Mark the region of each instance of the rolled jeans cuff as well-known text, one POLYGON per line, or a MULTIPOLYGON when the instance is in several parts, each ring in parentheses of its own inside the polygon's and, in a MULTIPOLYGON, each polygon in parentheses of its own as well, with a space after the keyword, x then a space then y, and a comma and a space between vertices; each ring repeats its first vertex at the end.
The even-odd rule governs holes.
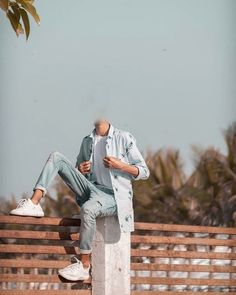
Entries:
POLYGON ((82 254, 89 254, 93 251, 91 250, 89 250, 79 249, 79 253, 82 254))
POLYGON ((36 189, 39 189, 43 191, 43 198, 45 196, 47 192, 46 188, 44 188, 44 187, 40 185, 36 185, 33 189, 34 192, 36 189))

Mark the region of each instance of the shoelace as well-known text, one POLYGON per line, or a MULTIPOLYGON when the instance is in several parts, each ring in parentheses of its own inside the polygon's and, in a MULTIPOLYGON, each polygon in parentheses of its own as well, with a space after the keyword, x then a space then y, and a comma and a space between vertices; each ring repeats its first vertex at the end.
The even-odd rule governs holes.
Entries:
POLYGON ((24 207, 26 205, 27 199, 21 199, 18 203, 17 208, 24 207))

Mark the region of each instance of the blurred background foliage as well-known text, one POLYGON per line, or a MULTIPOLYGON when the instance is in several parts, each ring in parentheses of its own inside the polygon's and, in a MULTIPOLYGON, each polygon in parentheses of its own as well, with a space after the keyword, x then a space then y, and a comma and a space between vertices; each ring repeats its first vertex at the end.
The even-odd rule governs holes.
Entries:
MULTIPOLYGON (((183 162, 178 150, 172 149, 161 149, 155 152, 148 152, 145 158, 150 170, 150 176, 148 180, 133 181, 134 195, 134 199, 135 221, 143 221, 147 222, 217 226, 227 226, 234 227, 236 224, 236 121, 222 132, 228 149, 227 155, 224 155, 219 151, 213 147, 203 149, 198 146, 192 146, 195 167, 192 173, 188 178, 183 169, 183 162)), ((59 176, 55 178, 54 185, 56 196, 51 196, 49 192, 41 202, 47 216, 59 216, 68 217, 79 213, 79 208, 75 201, 75 195, 64 183, 59 176)), ((16 206, 16 199, 14 195, 9 201, 2 197, 0 201, 0 214, 7 214, 10 210, 16 206)), ((23 194, 21 197, 30 197, 30 195, 23 194)))

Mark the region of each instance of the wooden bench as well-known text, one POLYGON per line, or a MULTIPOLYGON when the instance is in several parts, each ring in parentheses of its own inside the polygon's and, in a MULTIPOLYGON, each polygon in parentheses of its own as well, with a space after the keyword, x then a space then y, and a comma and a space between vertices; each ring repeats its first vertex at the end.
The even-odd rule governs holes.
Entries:
MULTIPOLYGON (((131 236, 131 295, 170 295, 182 291, 186 295, 191 295, 203 293, 217 295, 229 292, 236 295, 236 228, 228 228, 193 226, 140 223, 135 222, 135 231, 131 236)), ((57 276, 57 269, 68 265, 71 256, 77 254, 77 244, 80 219, 46 217, 40 218, 9 216, 0 216, 0 236, 1 240, 0 251, 0 295, 32 294, 37 295, 45 294, 50 295, 69 295, 73 294, 84 295, 92 294, 91 280, 83 282, 69 282, 57 276)))

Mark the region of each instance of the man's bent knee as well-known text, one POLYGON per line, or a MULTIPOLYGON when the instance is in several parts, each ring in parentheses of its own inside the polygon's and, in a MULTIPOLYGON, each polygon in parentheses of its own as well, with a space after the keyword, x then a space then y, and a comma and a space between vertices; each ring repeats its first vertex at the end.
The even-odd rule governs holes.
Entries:
POLYGON ((54 161, 63 157, 63 154, 58 151, 55 151, 51 152, 48 158, 48 161, 54 161))
POLYGON ((84 204, 81 208, 81 215, 82 219, 90 220, 94 220, 97 216, 101 208, 101 206, 99 202, 94 203, 96 204, 91 204, 91 202, 88 203, 90 204, 84 204))

